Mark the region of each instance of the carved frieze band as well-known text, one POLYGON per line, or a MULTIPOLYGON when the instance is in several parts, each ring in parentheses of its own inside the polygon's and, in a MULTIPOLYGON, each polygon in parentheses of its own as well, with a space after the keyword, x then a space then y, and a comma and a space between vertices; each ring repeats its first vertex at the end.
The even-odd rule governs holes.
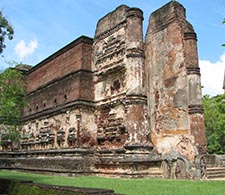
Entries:
POLYGON ((196 66, 190 66, 186 68, 187 70, 187 74, 190 75, 197 74, 195 75, 200 75, 200 68, 196 66))
POLYGON ((196 113, 203 114, 204 113, 203 106, 201 105, 190 105, 188 106, 189 112, 189 114, 198 114, 196 113))

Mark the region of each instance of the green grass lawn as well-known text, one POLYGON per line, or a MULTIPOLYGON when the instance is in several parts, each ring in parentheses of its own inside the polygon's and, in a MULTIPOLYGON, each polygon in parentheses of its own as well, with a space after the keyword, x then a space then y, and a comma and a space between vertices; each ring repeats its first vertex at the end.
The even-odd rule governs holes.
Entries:
POLYGON ((175 180, 153 179, 129 179, 107 178, 90 176, 86 177, 74 177, 52 176, 20 172, 2 170, 0 173, 0 178, 14 179, 25 180, 32 180, 33 182, 40 183, 58 185, 84 187, 111 189, 118 193, 130 195, 225 195, 225 181, 181 181, 175 180))

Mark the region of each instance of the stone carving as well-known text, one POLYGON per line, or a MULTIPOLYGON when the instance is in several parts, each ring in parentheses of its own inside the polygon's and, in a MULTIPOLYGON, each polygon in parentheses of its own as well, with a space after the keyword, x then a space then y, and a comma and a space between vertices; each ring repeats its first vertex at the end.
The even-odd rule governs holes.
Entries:
POLYGON ((57 142, 59 146, 62 146, 64 144, 65 140, 65 131, 63 129, 59 129, 59 131, 57 133, 57 142))
POLYGON ((163 170, 163 174, 164 178, 179 179, 192 179, 194 176, 193 172, 191 169, 191 165, 188 159, 184 157, 183 157, 178 153, 174 152, 163 156, 162 166, 161 164, 161 166, 163 170))
POLYGON ((119 31, 118 31, 112 35, 96 43, 95 50, 95 65, 97 69, 97 70, 101 70, 101 69, 110 67, 114 65, 122 62, 125 52, 125 39, 122 34, 126 33, 122 30, 121 30, 119 31))
POLYGON ((68 145, 70 146, 74 146, 76 141, 75 128, 70 128, 69 130, 69 134, 67 139, 68 141, 68 145))
MULTIPOLYGON (((200 155, 196 157, 195 162, 196 167, 195 168, 195 177, 199 179, 201 178, 205 179, 203 178, 207 178, 207 168, 206 164, 207 164, 206 160, 207 156, 205 155, 200 155)), ((213 157, 209 155, 209 159, 214 159, 213 157)))

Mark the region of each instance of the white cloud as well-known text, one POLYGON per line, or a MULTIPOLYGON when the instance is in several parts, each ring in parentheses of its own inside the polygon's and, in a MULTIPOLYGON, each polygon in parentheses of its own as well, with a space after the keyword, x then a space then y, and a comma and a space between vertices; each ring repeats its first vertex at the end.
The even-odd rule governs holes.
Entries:
POLYGON ((223 88, 222 90, 223 84, 224 75, 225 67, 225 53, 224 53, 217 62, 213 63, 207 60, 200 60, 199 62, 201 70, 201 83, 204 88, 203 89, 203 95, 207 94, 211 96, 216 96, 216 95, 224 93, 223 88))
POLYGON ((27 56, 32 54, 38 46, 38 43, 36 39, 33 40, 32 39, 29 43, 25 43, 24 39, 23 41, 22 39, 21 41, 17 43, 16 47, 14 49, 16 53, 19 57, 21 59, 25 58, 27 56))

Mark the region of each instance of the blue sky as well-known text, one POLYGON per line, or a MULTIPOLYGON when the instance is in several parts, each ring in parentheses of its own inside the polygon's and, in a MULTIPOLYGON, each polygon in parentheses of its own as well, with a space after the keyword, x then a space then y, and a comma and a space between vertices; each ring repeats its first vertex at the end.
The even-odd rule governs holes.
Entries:
MULTIPOLYGON (((3 57, 0 57, 0 70, 9 66, 5 61, 12 61, 21 62, 32 65, 35 65, 47 57, 72 41, 82 35, 93 37, 95 32, 95 28, 98 20, 106 14, 114 9, 121 4, 125 4, 131 7, 138 7, 144 11, 144 35, 148 24, 149 15, 155 10, 166 4, 170 0, 0 0, 0 8, 13 26, 15 30, 15 36, 13 40, 6 42, 7 47, 3 53, 3 57)), ((203 94, 209 94, 213 96, 219 94, 223 93, 222 86, 225 67, 225 48, 220 45, 225 42, 225 25, 222 24, 223 18, 225 18, 225 0, 178 0, 186 8, 187 18, 193 25, 198 36, 198 42, 199 62, 201 69, 202 76, 203 94)))

